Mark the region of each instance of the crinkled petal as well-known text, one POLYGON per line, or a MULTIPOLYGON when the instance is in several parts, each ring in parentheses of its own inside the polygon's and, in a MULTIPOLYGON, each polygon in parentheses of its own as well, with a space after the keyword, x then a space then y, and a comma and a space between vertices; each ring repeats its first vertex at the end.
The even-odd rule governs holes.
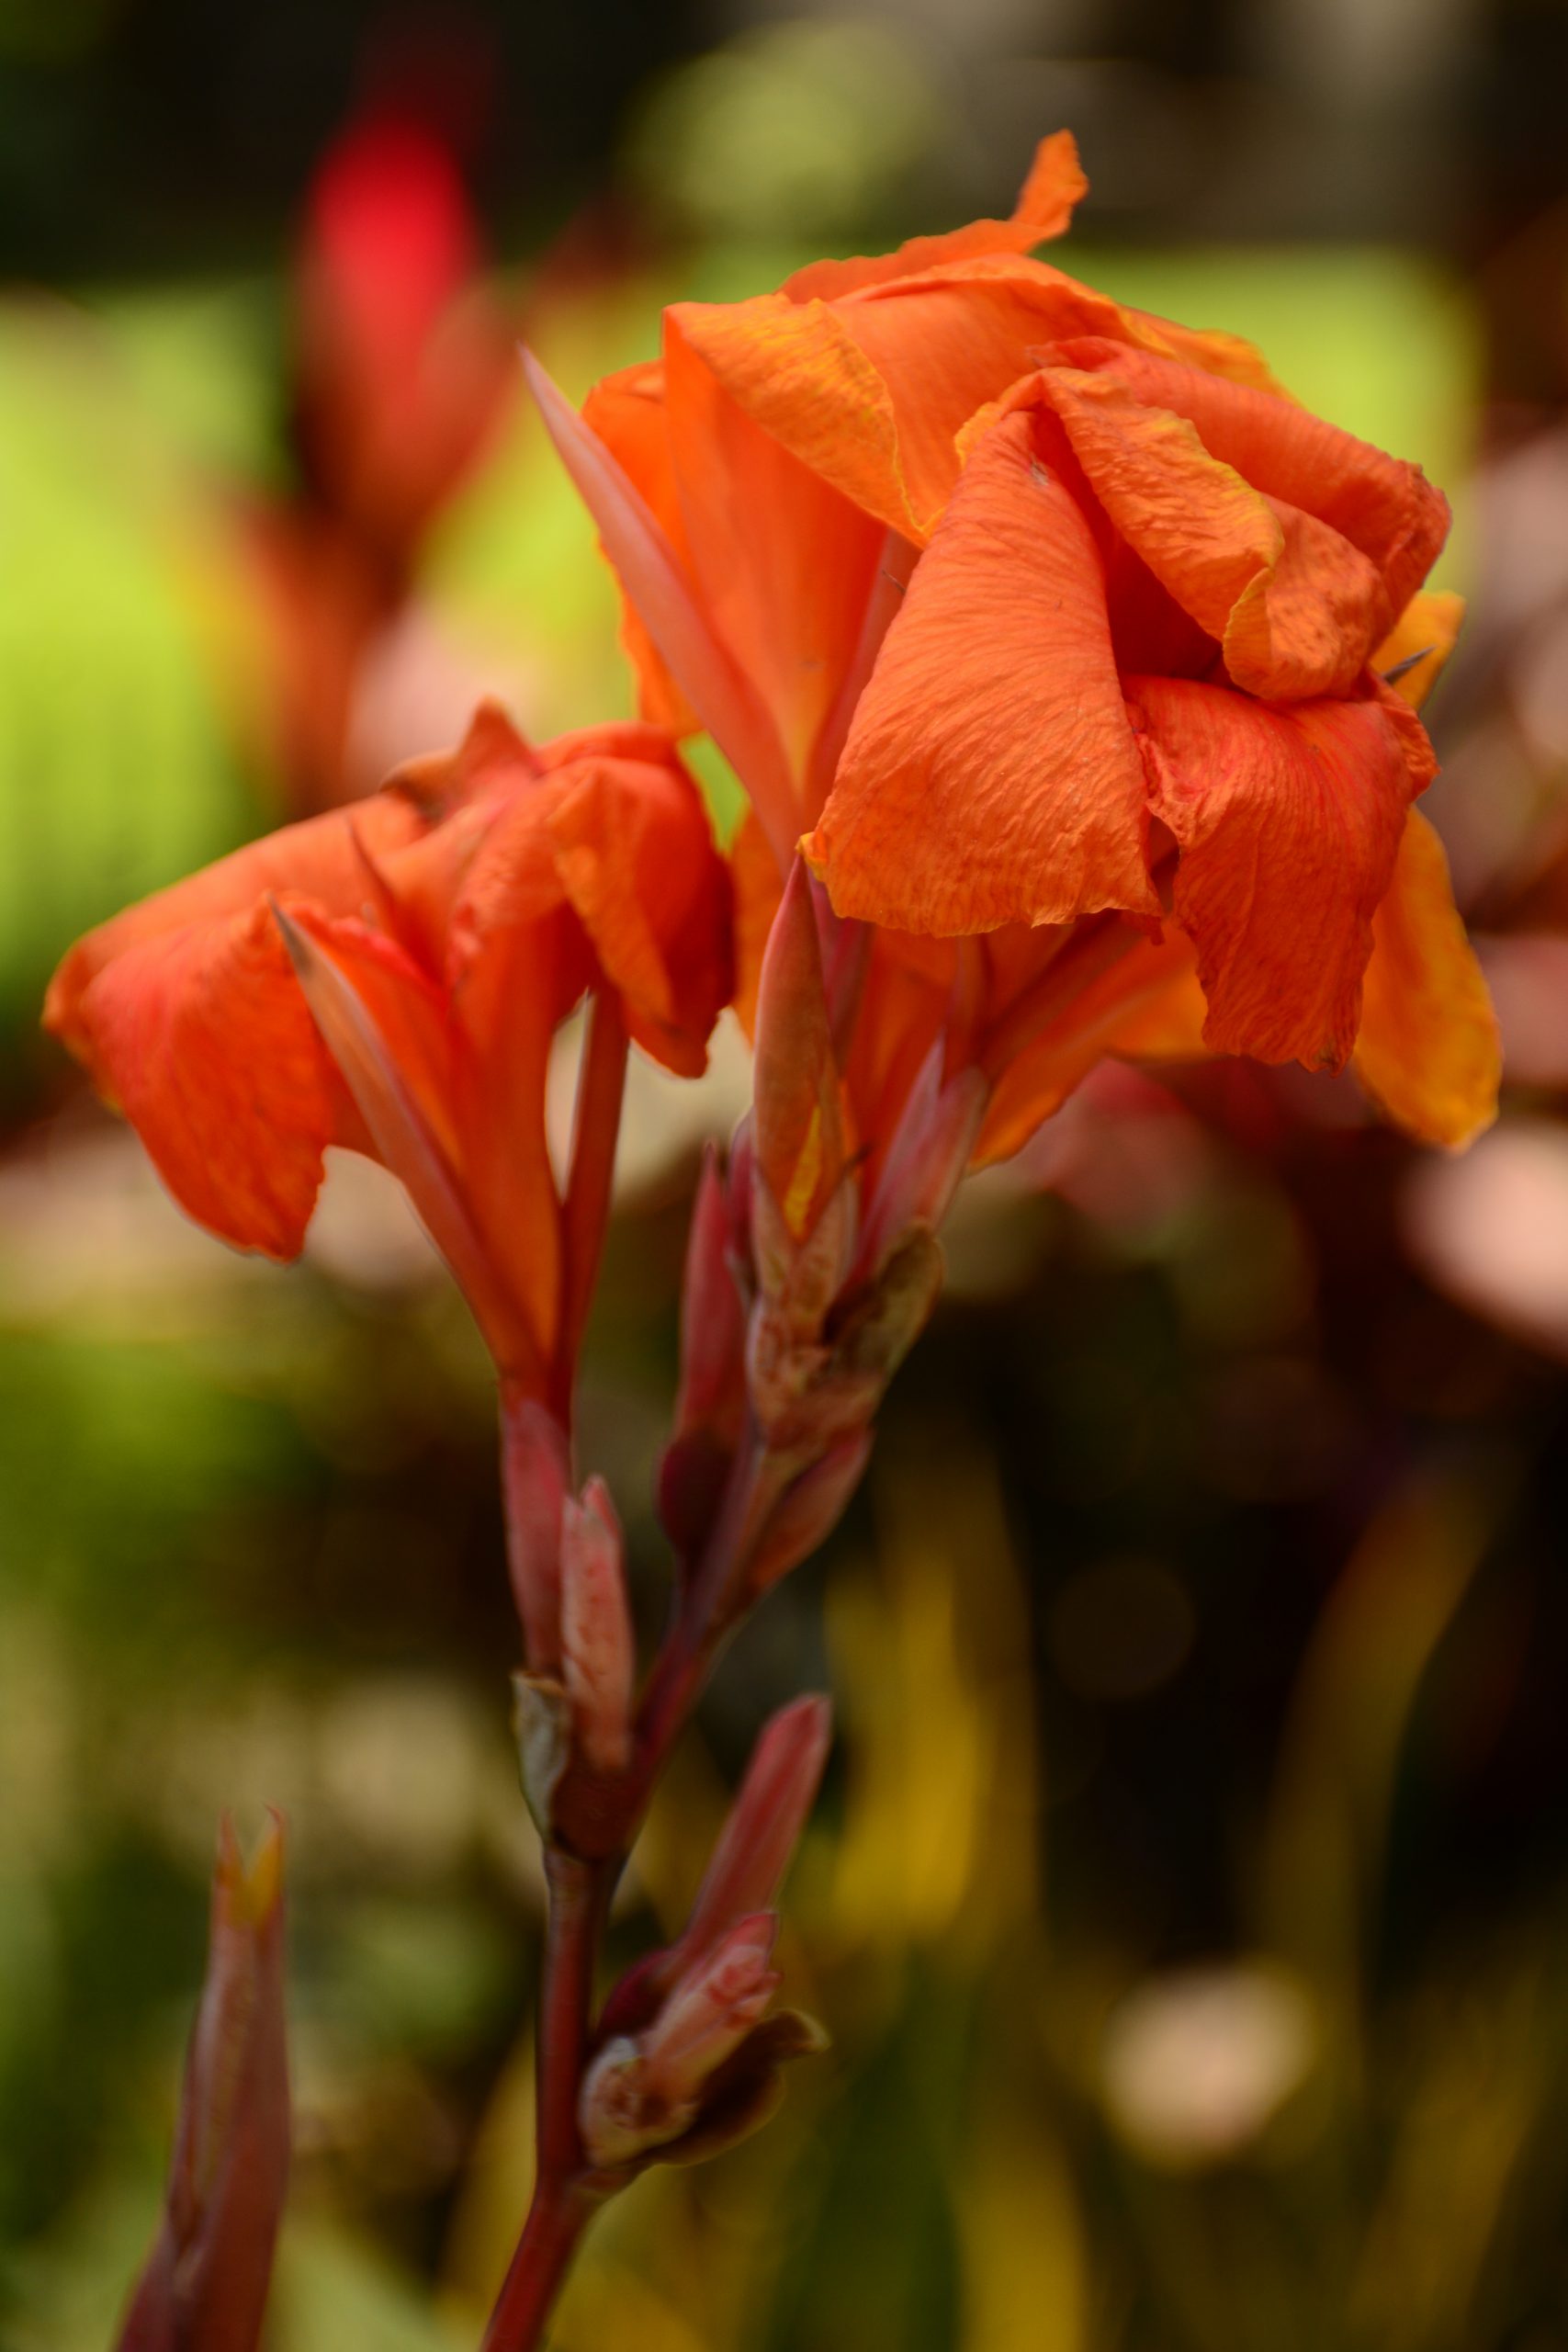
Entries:
POLYGON ((1024 412, 1006 417, 977 444, 959 489, 914 577, 858 708, 834 788, 807 850, 840 911, 902 930, 953 935, 1017 922, 1059 922, 1102 908, 1156 910, 1144 860, 1143 781, 1114 665, 1098 555, 1087 522, 1054 464, 1037 455, 1036 419, 1024 412))
POLYGON ((1234 469, 1253 488, 1326 524, 1371 561, 1382 576, 1391 615, 1398 613, 1421 583, 1447 537, 1449 503, 1416 466, 1396 459, 1277 394, 1210 374, 1131 344, 1103 339, 1066 344, 1050 356, 1057 365, 1113 375, 1144 405, 1168 410, 1190 422, 1208 454, 1234 469))
POLYGON ((1022 254, 1065 232, 1088 187, 1072 134, 1063 130, 1042 140, 1013 212, 1007 220, 981 220, 947 233, 908 240, 892 254, 840 261, 825 260, 800 269, 786 283, 784 292, 795 300, 832 300, 936 266, 994 254, 1022 254))
POLYGON ((733 987, 732 911, 729 876, 714 842, 706 812, 694 782, 677 763, 602 760, 560 771, 565 789, 549 818, 549 834, 563 889, 586 932, 604 975, 621 995, 629 1033, 653 1057, 679 1074, 699 1075, 706 1064, 706 1039, 733 987))
POLYGON ((267 905, 269 894, 348 913, 375 894, 363 843, 389 852, 423 829, 414 808, 389 799, 327 815, 272 834, 118 914, 75 944, 57 970, 47 997, 44 1023, 84 1061, 99 1089, 122 1107, 174 1195, 191 1216, 233 1244, 285 1260, 298 1254, 321 1181, 325 1143, 361 1138, 348 1099, 318 1040, 267 905))
POLYGON ((1189 419, 1137 400, 1117 375, 1052 367, 1041 372, 1038 393, 1058 414, 1089 482, 1119 533, 1191 618, 1222 645, 1227 673, 1243 690, 1275 700, 1348 691, 1388 626, 1393 610, 1380 573, 1369 558, 1317 516, 1259 492, 1230 465, 1210 455, 1189 419))
POLYGON ((1139 677, 1128 681, 1128 695, 1148 774, 1149 803, 1181 847, 1173 899, 1175 917, 1193 940, 1209 1011, 1204 1040, 1213 1049, 1314 1066, 1342 1067, 1356 1038, 1373 916, 1389 886, 1414 783, 1397 730, 1377 699, 1268 706, 1220 686, 1139 677))
POLYGON ((95 1081, 135 1126, 154 1165, 181 1207, 222 1238, 285 1261, 299 1253, 321 1181, 323 1148, 340 1132, 342 1091, 301 997, 269 906, 263 899, 244 911, 137 938, 73 996, 67 1035, 90 1067, 95 1081))
POLYGON ((1427 820, 1415 808, 1408 813, 1391 886, 1373 920, 1373 948, 1365 977, 1362 1019, 1352 1064, 1359 1081, 1388 1117, 1423 1141, 1458 1148, 1493 1124, 1501 1073, 1501 1044, 1487 986, 1453 899, 1444 846, 1427 820))

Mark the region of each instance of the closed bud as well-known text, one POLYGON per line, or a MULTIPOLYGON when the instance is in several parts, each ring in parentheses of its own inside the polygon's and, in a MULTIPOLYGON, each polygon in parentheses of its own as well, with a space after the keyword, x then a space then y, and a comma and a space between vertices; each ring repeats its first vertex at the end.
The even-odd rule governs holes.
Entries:
POLYGON ((873 1433, 868 1428, 840 1438, 818 1462, 794 1480, 783 1494, 766 1522, 755 1546, 747 1571, 747 1590, 755 1600, 826 1542, 862 1480, 872 1450, 873 1433))
POLYGON ((831 1736, 831 1709, 826 1697, 808 1694, 780 1710, 762 1729, 714 1851, 680 1942, 658 1958, 652 1979, 660 1991, 682 1976, 694 1956, 708 1949, 733 1921, 766 1911, 774 1902, 820 1782, 831 1736))
POLYGON ((682 1300, 681 1376, 674 1424, 678 1437, 701 1430, 733 1446, 743 1426, 745 1399, 742 1368, 745 1317, 735 1274, 730 1211, 716 1153, 710 1144, 705 1152, 693 1211, 682 1300))
POLYGON ((833 1049, 810 877, 798 858, 791 871, 767 944, 760 980, 754 1061, 754 1143, 757 1170, 771 1191, 790 1234, 797 1242, 809 1233, 845 1170, 845 1152, 838 1067, 833 1049))
POLYGON ((966 1168, 989 1101, 989 1084, 978 1068, 966 1067, 944 1083, 942 1073, 942 1041, 938 1041, 910 1091, 869 1211, 859 1263, 874 1274, 910 1226, 920 1223, 934 1231, 942 1224, 966 1168))
POLYGON ((560 1559, 562 1510, 569 1485, 569 1454, 567 1436, 550 1414, 533 1396, 503 1389, 502 1396, 502 1451, 508 1563, 530 1671, 536 1676, 558 1676, 561 1664, 560 1559))
POLYGON ((222 2346, 224 2352, 253 2352, 259 2344, 288 2169, 290 2130, 283 1998, 282 1831, 276 1815, 253 1862, 245 1866, 231 1822, 222 1822, 214 1884, 208 1976, 188 2054, 164 2223, 119 2338, 119 2352, 192 2352, 192 2347, 222 2346))
POLYGON ((606 2044, 587 2072, 580 2101, 579 2126, 586 2154, 596 2166, 617 2169, 680 2137, 698 2118, 707 2080, 729 2059, 762 2018, 781 1980, 769 1963, 777 1922, 767 1913, 740 1920, 678 1980, 660 2011, 639 2036, 618 2036, 606 2044))
POLYGON ((615 1773, 630 1761, 632 1710, 636 1678, 635 1640, 626 1588, 621 1531, 603 1480, 591 1478, 580 1503, 568 1498, 562 1507, 560 1544, 560 1627, 564 1685, 571 1704, 575 1740, 584 1759, 595 1772, 615 1773))

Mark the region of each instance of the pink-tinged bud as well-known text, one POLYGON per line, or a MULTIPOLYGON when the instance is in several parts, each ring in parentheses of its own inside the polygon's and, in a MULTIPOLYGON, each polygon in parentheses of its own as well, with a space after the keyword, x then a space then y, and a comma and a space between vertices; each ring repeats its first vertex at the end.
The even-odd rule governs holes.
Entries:
POLYGON ((942 1073, 942 1043, 939 1039, 912 1088, 885 1163, 875 1197, 868 1211, 858 1263, 869 1273, 875 1273, 902 1236, 917 1222, 935 1230, 942 1224, 966 1168, 989 1101, 989 1083, 978 1069, 967 1066, 944 1083, 942 1073))
POLYGON ((676 1983, 665 2004, 641 2039, 650 2077, 671 2100, 693 2094, 761 2017, 782 1980, 769 1963, 779 1924, 774 1914, 763 1911, 739 1919, 676 1983))
POLYGON ((248 1870, 228 1818, 221 1825, 213 1894, 208 1977, 188 2052, 164 2221, 119 2338, 120 2352, 254 2352, 260 2338, 288 2168, 290 2130, 283 1998, 282 1831, 276 1815, 248 1870))
POLYGON ((770 1191, 790 1236, 798 1242, 809 1233, 845 1170, 845 1152, 838 1066, 834 1056, 810 877, 798 858, 791 871, 767 944, 760 979, 754 1062, 754 1147, 757 1175, 770 1191))
POLYGON ((502 1453, 508 1563, 530 1671, 536 1676, 558 1676, 561 1666, 561 1525, 569 1479, 569 1448, 566 1434, 546 1408, 532 1397, 502 1387, 502 1453))
POLYGON ((635 1639, 626 1588, 622 1535, 608 1492, 601 1479, 590 1479, 580 1503, 568 1498, 562 1507, 560 1553, 560 1623, 564 1684, 571 1704, 575 1732, 584 1760, 596 1771, 614 1774, 630 1762, 636 1671, 635 1639))
POLYGON ((579 2127, 588 2159, 598 2167, 621 2168, 676 2140, 698 2120, 707 2082, 735 2053, 761 2019, 782 1979, 769 1965, 777 1920, 765 1913, 740 1920, 678 1981, 660 2012, 639 2036, 620 2035, 607 2043, 587 2071, 580 2100, 579 2127))
POLYGON ((808 1694, 780 1710, 763 1728, 716 1844, 680 1942, 660 1957, 655 1976, 660 1988, 671 1984, 736 1920, 768 1910, 774 1902, 818 1788, 831 1737, 831 1708, 826 1697, 808 1694))
POLYGON ((757 1599, 827 1541, 861 1482, 872 1451, 873 1432, 868 1429, 840 1438, 818 1462, 792 1482, 775 1506, 758 1540, 747 1569, 747 1591, 757 1599))
POLYGON ((706 1149, 694 1206, 682 1291, 681 1381, 674 1422, 677 1437, 701 1429, 733 1447, 744 1422, 745 1398, 743 1370, 745 1316, 735 1276, 729 1207, 716 1153, 711 1145, 706 1149))

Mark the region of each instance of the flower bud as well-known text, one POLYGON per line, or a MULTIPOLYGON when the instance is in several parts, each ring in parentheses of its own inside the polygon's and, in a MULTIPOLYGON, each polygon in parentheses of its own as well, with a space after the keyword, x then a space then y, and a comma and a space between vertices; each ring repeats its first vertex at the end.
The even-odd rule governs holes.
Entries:
POLYGON ((686 1258, 682 1305, 681 1379, 673 1428, 679 1437, 702 1428, 731 1446, 739 1440, 744 1418, 744 1386, 740 1373, 744 1344, 744 1314, 734 1272, 729 1209, 716 1152, 711 1145, 705 1150, 694 1207, 686 1258))
POLYGON ((636 1669, 635 1640, 626 1588, 621 1532, 604 1482, 592 1478, 580 1503, 568 1498, 562 1506, 560 1548, 560 1630, 564 1684, 571 1703, 576 1738, 585 1761, 596 1771, 613 1774, 630 1762, 636 1669))
POLYGON ((282 1829, 277 1815, 247 1869, 229 1819, 221 1824, 213 1893, 208 1977, 189 2050, 164 2223, 124 2324, 119 2352, 189 2352, 190 2346, 223 2346, 225 2352, 253 2352, 259 2342, 288 2171, 290 2130, 283 1998, 282 1829))
POLYGON ((765 950, 760 983, 754 1066, 754 1144, 757 1173, 770 1191, 791 1238, 797 1242, 807 1238, 842 1177, 846 1159, 838 1066, 834 1056, 810 877, 798 858, 793 866, 765 950))
POLYGON ((558 1424, 536 1399, 503 1387, 502 1398, 502 1449, 508 1561, 530 1671, 535 1675, 558 1676, 561 1663, 561 1523, 569 1474, 568 1440, 558 1424))
POLYGON ((765 1912, 740 1920, 679 1979, 662 2007, 639 2037, 617 2036, 598 2055, 585 2075, 579 2112, 580 2132, 590 2160, 596 2165, 618 2168, 679 2137, 698 2118, 705 2086, 760 2022, 781 1980, 769 1964, 777 1922, 765 1912))
POLYGON ((874 1199, 868 1211, 859 1263, 874 1274, 909 1226, 920 1223, 934 1231, 941 1225, 966 1168, 989 1101, 989 1083, 977 1067, 964 1068, 944 1083, 942 1073, 943 1041, 938 1040, 912 1088, 886 1160, 874 1199))
POLYGON ((818 1788, 831 1736, 831 1709, 825 1696, 807 1695, 780 1710, 764 1726, 716 1844, 680 1942, 660 1957, 653 1980, 660 1991, 679 1979, 696 1954, 708 1948, 731 1922, 763 1911, 773 1904, 818 1788))
POLYGON ((747 1402, 744 1365, 746 1322, 735 1266, 739 1255, 750 1256, 748 1236, 735 1234, 731 1201, 711 1145, 705 1152, 693 1212, 682 1292, 681 1381, 671 1440, 661 1456, 658 1476, 658 1507, 661 1522, 683 1563, 698 1557, 712 1528, 744 1426, 747 1402))
POLYGON ((747 1591, 755 1600, 825 1543, 863 1479, 872 1449, 873 1433, 868 1428, 840 1438, 817 1463, 793 1481, 777 1502, 759 1538, 747 1568, 747 1591))

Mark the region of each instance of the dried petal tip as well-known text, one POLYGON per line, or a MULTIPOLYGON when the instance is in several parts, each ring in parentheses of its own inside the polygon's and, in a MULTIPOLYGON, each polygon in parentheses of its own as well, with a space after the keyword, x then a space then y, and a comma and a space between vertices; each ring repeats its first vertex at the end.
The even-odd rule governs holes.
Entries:
POLYGON ((592 1770, 604 1773, 619 1772, 630 1760, 632 1711, 636 1677, 635 1640, 626 1589, 622 1537, 611 1499, 602 1479, 591 1479, 580 1503, 568 1499, 562 1508, 560 1561, 563 1672, 581 1754, 592 1770))
POLYGON ((253 2352, 260 2338, 288 2168, 290 2130, 283 2001, 282 1823, 276 1813, 248 1865, 228 1817, 221 1823, 213 1891, 208 1976, 188 2052, 164 2223, 136 2292, 120 2340, 120 2352, 189 2352, 192 2346, 223 2346, 223 2352, 253 2352))

